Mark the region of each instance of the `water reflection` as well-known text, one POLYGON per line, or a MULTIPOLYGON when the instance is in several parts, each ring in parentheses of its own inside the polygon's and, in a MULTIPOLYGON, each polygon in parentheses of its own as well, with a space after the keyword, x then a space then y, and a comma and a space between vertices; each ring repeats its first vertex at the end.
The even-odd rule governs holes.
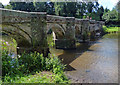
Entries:
POLYGON ((51 52, 52 52, 57 55, 58 55, 61 60, 63 59, 62 63, 67 64, 67 66, 66 73, 68 77, 72 80, 72 82, 89 83, 117 83, 118 81, 118 35, 116 34, 107 34, 100 39, 95 42, 85 43, 81 43, 83 44, 78 45, 76 50, 69 50, 65 51, 51 48, 52 49, 51 52))

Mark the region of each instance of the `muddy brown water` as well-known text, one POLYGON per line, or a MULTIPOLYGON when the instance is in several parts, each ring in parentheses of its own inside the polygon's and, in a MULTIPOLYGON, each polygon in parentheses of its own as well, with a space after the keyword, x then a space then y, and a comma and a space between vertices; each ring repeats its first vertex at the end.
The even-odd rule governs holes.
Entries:
MULTIPOLYGON (((107 34, 103 36, 103 37, 96 41, 92 41, 89 43, 79 43, 81 44, 77 45, 77 48, 73 50, 64 50, 60 49, 50 48, 50 52, 53 54, 58 56, 62 61, 62 63, 67 65, 66 70, 65 68, 65 73, 67 76, 71 81, 71 83, 118 83, 118 34, 107 34)), ((8 37, 7 39, 9 39, 8 37)))
POLYGON ((51 52, 54 54, 58 55, 60 59, 61 59, 63 63, 67 65, 67 67, 65 71, 66 74, 73 84, 74 83, 118 83, 118 34, 107 34, 103 36, 103 37, 96 41, 92 41, 89 43, 82 43, 79 45, 78 45, 76 50, 66 50, 55 49, 51 48, 51 52))

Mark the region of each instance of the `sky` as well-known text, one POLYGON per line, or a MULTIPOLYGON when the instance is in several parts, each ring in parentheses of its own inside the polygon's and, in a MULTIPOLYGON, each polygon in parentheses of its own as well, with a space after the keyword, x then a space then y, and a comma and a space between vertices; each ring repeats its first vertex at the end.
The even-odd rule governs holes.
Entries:
MULTIPOLYGON (((105 9, 106 7, 111 10, 113 9, 113 8, 119 0, 98 0, 99 4, 103 6, 105 9)), ((0 0, 0 1, 3 5, 7 5, 8 4, 10 0, 0 0)))
POLYGON ((116 5, 119 0, 98 0, 99 4, 103 6, 105 9, 106 7, 111 10, 112 10, 115 5, 116 5))

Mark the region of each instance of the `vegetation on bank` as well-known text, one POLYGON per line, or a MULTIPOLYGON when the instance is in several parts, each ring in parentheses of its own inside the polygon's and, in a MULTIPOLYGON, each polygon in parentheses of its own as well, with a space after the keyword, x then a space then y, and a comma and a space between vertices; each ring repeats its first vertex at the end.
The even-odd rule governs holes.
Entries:
POLYGON ((111 27, 103 26, 104 33, 105 32, 118 32, 120 29, 120 27, 111 27))
POLYGON ((49 47, 54 47, 55 45, 55 43, 53 39, 53 34, 52 33, 47 35, 47 39, 49 47))
POLYGON ((65 76, 64 71, 65 65, 61 64, 61 62, 59 58, 55 56, 49 57, 50 56, 46 57, 43 57, 43 54, 37 53, 37 52, 26 54, 28 53, 24 53, 20 56, 21 55, 17 55, 15 58, 13 55, 14 54, 10 52, 9 53, 7 47, 6 46, 8 45, 8 41, 7 43, 2 41, 2 43, 5 43, 1 46, 5 49, 3 50, 2 51, 2 82, 5 83, 68 83, 69 81, 67 77, 65 76))

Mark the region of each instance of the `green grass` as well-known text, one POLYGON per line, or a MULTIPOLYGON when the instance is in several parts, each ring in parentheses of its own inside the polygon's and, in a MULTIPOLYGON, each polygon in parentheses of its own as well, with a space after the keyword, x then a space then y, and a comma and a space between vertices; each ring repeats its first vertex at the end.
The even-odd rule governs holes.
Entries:
POLYGON ((13 82, 16 83, 55 83, 54 78, 55 74, 52 73, 50 74, 46 72, 45 73, 39 72, 41 73, 37 73, 33 75, 31 74, 27 76, 21 77, 18 81, 17 79, 13 82))
POLYGON ((47 39, 49 47, 54 47, 55 45, 53 38, 53 34, 48 34, 47 37, 47 39))
MULTIPOLYGON (((56 81, 57 79, 56 80, 57 75, 51 72, 39 72, 41 73, 37 73, 33 75, 31 74, 27 76, 22 77, 18 80, 15 80, 14 83, 57 83, 56 81)), ((58 83, 63 83, 68 82, 69 81, 62 81, 58 83)), ((59 78, 59 77, 58 76, 58 78, 59 78)))
POLYGON ((103 26, 104 33, 105 32, 118 32, 120 29, 120 27, 109 27, 103 26))

